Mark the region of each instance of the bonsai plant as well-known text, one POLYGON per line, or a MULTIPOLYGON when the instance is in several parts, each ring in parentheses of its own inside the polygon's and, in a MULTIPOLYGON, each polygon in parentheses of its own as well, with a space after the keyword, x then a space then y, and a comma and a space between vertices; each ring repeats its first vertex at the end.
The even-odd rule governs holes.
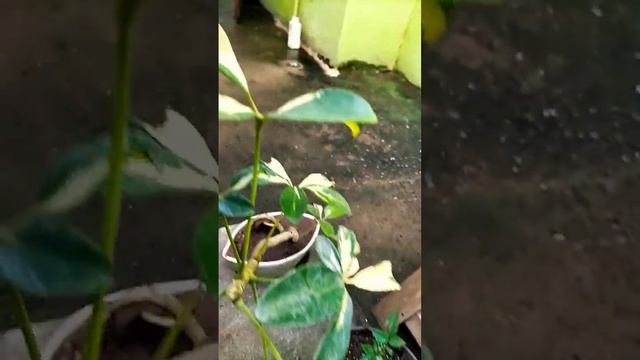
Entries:
MULTIPOLYGON (((83 321, 81 332, 71 335, 81 338, 83 359, 91 360, 100 358, 104 331, 112 302, 122 301, 122 292, 106 297, 111 281, 111 267, 118 230, 122 193, 138 196, 169 190, 196 191, 211 195, 217 193, 217 165, 204 140, 186 119, 172 110, 167 110, 167 121, 157 128, 133 118, 134 126, 129 126, 130 64, 131 30, 141 0, 116 0, 116 32, 114 107, 110 136, 104 136, 74 149, 56 163, 46 177, 35 206, 0 225, 0 280, 10 292, 29 355, 32 360, 60 357, 58 349, 47 344, 42 348, 37 343, 22 294, 45 297, 85 294, 94 295, 94 303, 85 314, 92 313, 90 321, 83 321), (100 249, 79 231, 61 219, 68 212, 82 205, 84 201, 101 190, 105 196, 100 249)), ((136 292, 139 299, 127 302, 146 302, 146 309, 160 304, 162 308, 142 313, 143 318, 164 328, 153 352, 153 359, 163 359, 170 354, 182 327, 194 339, 204 340, 202 331, 190 316, 202 299, 197 284, 182 291, 186 298, 178 302, 166 289, 161 291, 162 299, 154 300, 153 294, 136 292)), ((217 295, 217 264, 208 261, 217 251, 217 210, 215 206, 206 211, 194 237, 194 257, 202 275, 202 285, 209 291, 217 295)), ((67 356, 77 358, 80 351, 75 351, 67 356)))
POLYGON ((361 270, 357 259, 360 249, 355 233, 344 226, 334 227, 330 221, 352 213, 346 200, 335 188, 335 183, 319 173, 312 173, 296 185, 278 160, 262 161, 260 154, 263 127, 275 120, 320 123, 343 123, 351 129, 353 136, 358 136, 361 124, 377 124, 377 117, 368 102, 358 95, 348 90, 331 88, 305 94, 290 100, 274 111, 263 113, 259 110, 252 96, 247 81, 223 28, 219 25, 219 72, 243 91, 247 105, 226 95, 219 94, 219 119, 225 121, 253 121, 254 129, 253 166, 237 170, 228 189, 220 193, 218 207, 229 242, 222 256, 233 254, 238 270, 234 279, 221 292, 255 327, 262 340, 264 358, 283 359, 263 325, 291 327, 309 326, 331 319, 331 323, 313 357, 322 360, 343 359, 348 349, 353 311, 353 304, 346 285, 353 285, 369 291, 393 291, 401 288, 393 277, 391 262, 385 261, 361 270), (300 229, 296 229, 299 220, 305 218, 305 211, 315 220, 322 233, 316 237, 314 247, 321 261, 307 264, 291 269, 279 279, 269 279, 270 285, 260 296, 255 282, 266 280, 259 277, 261 263, 266 254, 284 244, 299 241, 300 229), (252 232, 256 231, 254 212, 259 186, 284 186, 279 198, 280 212, 266 218, 260 236, 252 237, 252 232), (242 237, 235 237, 227 218, 247 217, 242 226, 242 237), (250 285, 257 305, 252 309, 244 302, 244 291, 250 285), (324 204, 309 203, 307 194, 314 196, 324 204), (240 192, 249 186, 249 199, 240 192), (283 221, 288 221, 287 226, 280 226, 283 221))

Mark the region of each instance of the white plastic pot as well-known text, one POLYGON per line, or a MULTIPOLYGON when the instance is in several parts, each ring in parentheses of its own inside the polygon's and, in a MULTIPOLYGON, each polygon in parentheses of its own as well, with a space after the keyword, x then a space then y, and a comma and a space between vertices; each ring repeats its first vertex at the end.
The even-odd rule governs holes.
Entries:
MULTIPOLYGON (((104 299, 107 305, 107 309, 110 310, 132 303, 143 301, 150 301, 161 304, 166 303, 167 297, 181 294, 198 289, 200 284, 198 280, 184 280, 182 281, 177 281, 154 284, 122 290, 108 295, 104 299)), ((88 305, 61 320, 58 326, 44 342, 41 352, 43 360, 51 360, 58 350, 70 336, 89 322, 92 314, 93 305, 88 305)), ((212 358, 217 359, 217 354, 212 358)), ((184 356, 180 359, 187 359, 184 356)))
MULTIPOLYGON (((319 224, 315 218, 309 214, 302 215, 308 219, 314 220, 316 224, 312 237, 306 246, 298 252, 290 256, 283 259, 272 261, 261 261, 256 271, 257 275, 269 277, 279 277, 295 267, 306 254, 310 251, 314 244, 319 233, 320 228, 319 224)), ((238 270, 238 265, 233 255, 226 255, 230 252, 231 240, 236 237, 239 232, 246 227, 247 219, 232 229, 232 239, 227 239, 222 251, 222 256, 226 263, 235 270, 238 270)), ((274 217, 283 215, 281 211, 265 213, 256 215, 252 217, 254 221, 260 219, 274 217)))

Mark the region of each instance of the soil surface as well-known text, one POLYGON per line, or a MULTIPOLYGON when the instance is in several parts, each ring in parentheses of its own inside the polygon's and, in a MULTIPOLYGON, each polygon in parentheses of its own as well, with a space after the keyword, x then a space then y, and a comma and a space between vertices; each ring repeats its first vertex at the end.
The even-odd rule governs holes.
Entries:
MULTIPOLYGON (((285 231, 293 226, 298 232, 299 238, 296 242, 290 240, 282 243, 274 247, 271 247, 263 254, 262 261, 271 261, 280 260, 295 254, 304 249, 311 240, 318 221, 303 217, 298 223, 294 224, 283 216, 276 217, 285 231)), ((258 219, 253 223, 249 246, 249 254, 251 254, 256 245, 262 240, 266 238, 272 228, 270 219, 258 219)), ((238 249, 242 249, 242 245, 245 232, 242 228, 235 237, 234 240, 238 249)), ((233 252, 230 247, 226 255, 233 257, 233 252)), ((277 235, 280 231, 276 229, 272 236, 277 235)))
MULTIPOLYGON (((69 148, 108 131, 112 112, 113 58, 115 31, 113 24, 113 1, 53 0, 0 1, 0 106, 2 113, 0 136, 0 186, 2 193, 0 204, 0 222, 33 205, 47 168, 69 148)), ((217 154, 216 92, 216 3, 209 0, 156 0, 144 2, 134 28, 132 78, 132 114, 155 125, 163 120, 166 107, 170 107, 187 117, 206 139, 213 153, 217 154)), ((168 194, 143 200, 124 199, 121 225, 116 248, 114 290, 153 282, 195 278, 198 272, 193 260, 191 241, 194 228, 211 199, 183 194, 168 194)), ((87 298, 27 299, 30 312, 35 322, 65 315, 90 302, 87 298)), ((97 196, 72 214, 72 222, 94 239, 99 238, 103 202, 97 196)), ((16 326, 7 297, 0 292, 0 329, 16 326)))
POLYGON ((425 161, 423 165, 425 262, 425 342, 431 347, 435 359, 474 360, 518 359, 583 360, 630 360, 640 358, 640 140, 640 2, 633 0, 609 1, 565 0, 508 0, 497 6, 459 6, 451 15, 449 29, 439 43, 423 53, 423 121, 425 161))

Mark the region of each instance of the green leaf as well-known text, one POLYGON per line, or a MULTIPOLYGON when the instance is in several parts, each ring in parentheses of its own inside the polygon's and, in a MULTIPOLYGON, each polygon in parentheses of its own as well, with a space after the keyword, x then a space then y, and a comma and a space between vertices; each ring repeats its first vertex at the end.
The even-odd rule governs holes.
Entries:
POLYGON ((321 174, 315 173, 307 176, 298 186, 301 188, 315 187, 322 188, 328 188, 332 187, 336 184, 321 174))
POLYGON ((123 185, 123 190, 130 195, 146 195, 167 190, 190 191, 213 193, 218 193, 218 185, 214 178, 203 174, 184 164, 180 168, 167 166, 159 167, 153 163, 147 160, 129 159, 125 165, 125 177, 123 185))
POLYGON ((194 239, 194 258, 200 272, 200 276, 208 292, 215 295, 218 291, 218 213, 214 207, 207 209, 196 227, 194 239))
POLYGON ((392 266, 390 261, 386 260, 374 265, 363 269, 357 273, 352 277, 346 279, 345 283, 350 284, 362 289, 370 291, 379 292, 396 291, 401 289, 400 285, 393 276, 392 271, 392 266))
POLYGON ((52 296, 66 296, 90 294, 96 293, 100 288, 109 284, 111 267, 110 263, 97 246, 96 246, 82 234, 70 226, 54 219, 35 219, 12 234, 13 239, 1 242, 0 249, 0 280, 9 282, 21 290, 32 295, 47 297, 52 296))
POLYGON ((335 238, 336 234, 333 225, 327 221, 323 220, 320 223, 320 228, 323 233, 328 237, 331 238, 335 238))
POLYGON ((319 346, 314 355, 314 360, 340 360, 344 359, 349 345, 352 319, 353 315, 353 303, 348 293, 344 289, 338 316, 324 335, 319 346))
POLYGON ((376 115, 369 103, 360 96, 349 90, 332 88, 328 88, 300 96, 288 102, 272 113, 268 114, 268 118, 291 121, 326 123, 349 123, 374 124, 378 122, 376 115))
POLYGON ((344 197, 340 193, 333 189, 324 187, 314 186, 308 186, 306 189, 312 192, 320 199, 326 203, 324 210, 324 219, 334 219, 343 216, 347 216, 351 215, 351 210, 349 205, 344 197))
POLYGON ((341 265, 342 273, 344 277, 350 277, 356 273, 359 269, 359 265, 357 257, 357 240, 354 232, 343 226, 339 226, 338 231, 337 239, 341 265))
POLYGON ((269 181, 271 183, 277 183, 284 184, 290 186, 294 186, 290 178, 286 172, 282 164, 275 158, 271 158, 269 163, 262 162, 263 165, 262 170, 265 176, 265 181, 269 181))
POLYGON ((218 44, 219 71, 227 78, 242 89, 243 89, 245 93, 249 94, 248 84, 244 74, 238 62, 228 37, 223 29, 219 24, 218 35, 219 33, 218 44))
POLYGON ((145 123, 141 123, 141 126, 154 138, 167 149, 187 163, 194 167, 206 175, 214 179, 218 179, 218 166, 207 145, 205 140, 185 117, 170 109, 166 109, 166 121, 157 128, 145 123))
POLYGON ((386 328, 388 333, 391 334, 395 334, 398 332, 399 320, 399 313, 397 312, 393 312, 389 317, 387 320, 386 328))
POLYGON ((321 205, 317 204, 308 204, 307 207, 307 212, 317 219, 320 220, 322 219, 322 214, 323 208, 321 205))
POLYGON ((404 340, 400 337, 397 335, 395 334, 391 336, 388 343, 389 343, 389 345, 395 348, 402 348, 406 344, 404 340))
POLYGON ((295 269, 271 284, 259 299, 255 312, 256 317, 262 322, 269 325, 303 327, 319 323, 334 315, 339 311, 345 290, 341 276, 319 263, 311 263, 295 269))
POLYGON ((308 203, 304 191, 296 186, 292 187, 288 186, 282 192, 280 196, 280 206, 283 212, 288 219, 295 223, 299 221, 302 218, 308 203))
POLYGON ((387 333, 382 330, 376 328, 372 328, 370 329, 374 338, 377 343, 382 344, 386 344, 388 340, 387 333))
POLYGON ((316 238, 315 249, 319 257, 323 264, 333 271, 337 273, 341 273, 341 268, 340 261, 338 257, 338 251, 330 240, 324 236, 320 235, 316 238))
POLYGON ((250 216, 254 214, 254 209, 252 204, 249 199, 246 198, 241 194, 237 192, 230 192, 219 197, 218 205, 218 209, 220 213, 228 217, 236 218, 239 217, 246 217, 250 216))
POLYGON ((250 120, 254 119, 255 115, 253 111, 250 107, 244 105, 238 101, 231 97, 219 94, 218 107, 219 105, 219 119, 225 121, 241 121, 250 120))
POLYGON ((41 203, 41 210, 45 212, 57 213, 67 211, 79 205, 85 201, 97 191, 103 183, 108 171, 107 156, 109 149, 109 143, 107 138, 103 136, 93 141, 80 145, 63 155, 46 174, 43 186, 39 192, 38 198, 41 203))

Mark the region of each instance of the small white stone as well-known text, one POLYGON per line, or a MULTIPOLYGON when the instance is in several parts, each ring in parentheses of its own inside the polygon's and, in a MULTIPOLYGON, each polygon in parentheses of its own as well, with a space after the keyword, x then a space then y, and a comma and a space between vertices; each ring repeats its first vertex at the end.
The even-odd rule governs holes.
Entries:
POLYGON ((562 242, 566 241, 566 236, 564 234, 560 233, 554 233, 553 236, 553 238, 555 241, 562 242))
POLYGON ((599 6, 595 5, 591 8, 591 12, 597 17, 602 17, 603 15, 602 9, 599 6))

